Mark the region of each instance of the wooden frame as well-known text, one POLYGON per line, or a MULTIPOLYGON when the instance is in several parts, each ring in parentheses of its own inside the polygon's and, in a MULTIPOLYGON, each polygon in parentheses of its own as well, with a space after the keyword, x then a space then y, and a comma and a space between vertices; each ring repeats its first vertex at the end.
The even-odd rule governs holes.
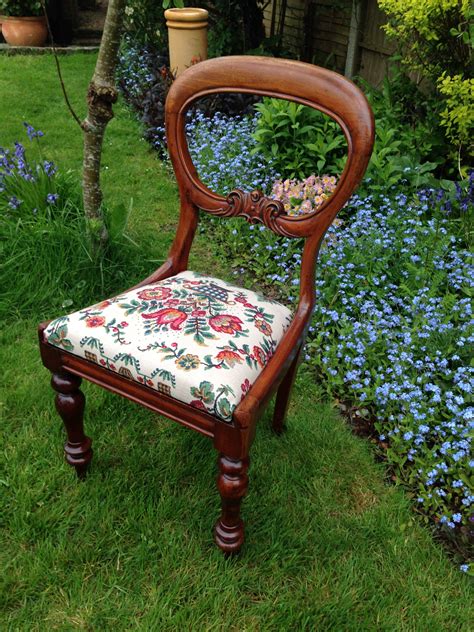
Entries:
POLYGON ((84 378, 168 417, 211 438, 219 454, 219 473, 217 483, 222 503, 221 515, 215 526, 215 542, 225 553, 239 551, 244 539, 244 530, 239 507, 248 485, 249 452, 254 436, 257 419, 273 394, 277 392, 273 423, 274 430, 278 433, 282 431, 290 394, 315 301, 315 265, 318 252, 324 234, 363 176, 372 150, 374 131, 373 116, 365 97, 355 85, 340 75, 312 65, 288 60, 241 56, 220 58, 202 62, 185 71, 172 85, 166 103, 166 126, 169 151, 178 182, 181 203, 178 229, 167 260, 161 267, 135 287, 160 281, 186 270, 200 209, 218 216, 229 217, 241 216, 248 221, 261 223, 278 234, 305 239, 302 258, 299 301, 292 321, 273 355, 233 414, 232 423, 228 424, 204 412, 51 345, 44 341, 43 332, 48 323, 39 326, 40 351, 44 365, 53 373, 52 385, 56 393, 56 407, 65 424, 67 435, 65 449, 66 459, 83 476, 92 457, 91 441, 83 432, 84 397, 78 387, 84 378), (315 213, 296 217, 287 216, 281 204, 256 192, 232 191, 226 199, 209 190, 199 179, 188 150, 185 134, 185 112, 196 99, 219 92, 243 92, 287 99, 318 109, 335 119, 343 129, 348 145, 347 163, 333 194, 315 213))

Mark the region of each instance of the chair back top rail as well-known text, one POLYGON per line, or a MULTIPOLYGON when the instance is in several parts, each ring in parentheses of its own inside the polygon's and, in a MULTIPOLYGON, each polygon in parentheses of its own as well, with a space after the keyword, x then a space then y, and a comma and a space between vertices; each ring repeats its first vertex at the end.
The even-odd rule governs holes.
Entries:
POLYGON ((372 111, 364 95, 355 84, 337 73, 306 63, 289 60, 248 56, 229 56, 203 61, 186 70, 173 82, 166 101, 166 130, 168 147, 180 190, 181 198, 212 214, 228 217, 241 216, 251 222, 260 222, 276 233, 290 237, 310 237, 316 233, 321 236, 358 185, 365 171, 372 149, 374 138, 374 124, 372 111), (268 198, 258 192, 231 191, 226 198, 210 190, 200 179, 189 152, 185 129, 185 114, 194 101, 206 96, 224 92, 231 93, 247 93, 289 100, 314 108, 330 116, 341 126, 347 142, 348 154, 344 170, 339 178, 335 191, 316 211, 301 216, 288 216, 280 202, 268 198))

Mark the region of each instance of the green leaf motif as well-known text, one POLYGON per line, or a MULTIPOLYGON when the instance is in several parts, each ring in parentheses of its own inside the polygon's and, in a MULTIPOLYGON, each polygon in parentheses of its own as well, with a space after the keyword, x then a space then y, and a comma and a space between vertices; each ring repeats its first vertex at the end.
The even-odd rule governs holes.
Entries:
POLYGON ((190 391, 192 396, 198 399, 202 400, 203 403, 207 404, 211 404, 214 402, 215 396, 213 392, 213 386, 209 381, 204 381, 200 383, 199 388, 191 387, 190 391))
POLYGON ((227 398, 222 398, 218 400, 218 410, 219 414, 222 418, 227 419, 231 417, 233 410, 229 401, 227 398))

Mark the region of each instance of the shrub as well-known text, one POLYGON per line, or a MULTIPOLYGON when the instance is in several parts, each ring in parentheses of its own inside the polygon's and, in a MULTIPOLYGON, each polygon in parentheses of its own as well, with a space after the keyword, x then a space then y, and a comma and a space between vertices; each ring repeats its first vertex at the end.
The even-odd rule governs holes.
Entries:
POLYGON ((307 106, 293 102, 274 98, 265 98, 261 104, 257 104, 256 108, 261 115, 257 121, 254 137, 257 142, 253 152, 259 153, 267 159, 272 159, 277 169, 284 178, 297 178, 302 179, 314 173, 320 175, 324 173, 335 174, 342 172, 347 150, 344 135, 338 124, 327 116, 307 106))
POLYGON ((443 73, 438 81, 438 87, 439 91, 445 98, 445 109, 440 113, 441 123, 445 128, 447 137, 454 145, 459 145, 460 152, 464 146, 467 155, 474 156, 472 137, 474 133, 474 79, 463 79, 463 75, 457 75, 451 77, 443 73))
POLYGON ((432 85, 438 88, 440 97, 446 97, 438 112, 442 109, 441 120, 447 132, 447 140, 455 147, 451 154, 451 160, 455 165, 458 159, 462 162, 472 156, 472 146, 469 154, 468 126, 472 129, 472 112, 474 108, 474 94, 470 80, 472 76, 471 58, 474 33, 472 29, 473 5, 467 0, 426 0, 422 3, 415 0, 380 0, 379 4, 382 10, 386 12, 388 19, 385 29, 388 35, 396 39, 399 47, 401 60, 410 70, 431 81, 432 85))
POLYGON ((39 16, 43 14, 43 4, 41 0, 0 0, 0 15, 25 17, 23 16, 39 16))

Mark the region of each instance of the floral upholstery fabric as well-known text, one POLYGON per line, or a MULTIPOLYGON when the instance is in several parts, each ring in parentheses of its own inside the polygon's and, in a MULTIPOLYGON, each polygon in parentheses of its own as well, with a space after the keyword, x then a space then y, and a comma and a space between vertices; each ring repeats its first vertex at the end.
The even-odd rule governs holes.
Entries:
POLYGON ((291 313, 287 308, 256 293, 236 287, 218 279, 187 271, 163 281, 145 286, 52 321, 45 331, 45 339, 52 345, 96 363, 129 379, 134 380, 205 411, 225 421, 230 421, 235 408, 243 398, 274 352, 291 320, 291 313))

